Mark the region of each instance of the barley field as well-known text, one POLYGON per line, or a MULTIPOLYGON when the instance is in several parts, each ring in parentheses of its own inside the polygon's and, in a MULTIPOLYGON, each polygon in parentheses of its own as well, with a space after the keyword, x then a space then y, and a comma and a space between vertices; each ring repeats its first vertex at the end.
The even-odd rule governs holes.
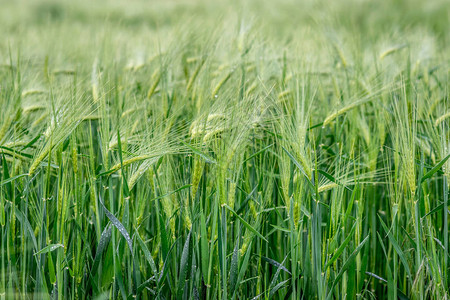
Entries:
POLYGON ((450 169, 450 2, 437 0, 341 0, 230 0, 132 0, 76 1, 0 0, 0 299, 450 299, 449 209, 450 169))

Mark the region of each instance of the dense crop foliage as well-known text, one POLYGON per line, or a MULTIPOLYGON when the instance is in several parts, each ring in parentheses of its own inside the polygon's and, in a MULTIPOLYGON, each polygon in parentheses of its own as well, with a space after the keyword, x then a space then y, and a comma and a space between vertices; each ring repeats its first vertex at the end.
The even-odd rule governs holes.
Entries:
POLYGON ((449 65, 450 59, 449 8, 447 1, 201 1, 0 1, 0 299, 248 299, 375 299, 448 299, 450 279, 449 238, 450 135, 449 65))

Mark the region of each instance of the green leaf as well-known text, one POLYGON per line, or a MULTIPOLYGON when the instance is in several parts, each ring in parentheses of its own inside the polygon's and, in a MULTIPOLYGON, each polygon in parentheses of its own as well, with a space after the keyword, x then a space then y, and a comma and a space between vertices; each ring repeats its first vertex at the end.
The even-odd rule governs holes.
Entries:
POLYGON ((255 229, 240 216, 229 206, 225 204, 224 206, 231 212, 242 222, 244 226, 256 235, 263 240, 268 243, 267 239, 266 239, 255 229))
POLYGON ((291 275, 291 272, 282 264, 274 260, 264 256, 261 256, 261 259, 276 267, 277 269, 279 268, 287 273, 291 275))
POLYGON ((279 283, 274 287, 270 290, 269 295, 269 299, 273 297, 273 296, 279 289, 284 287, 290 280, 291 282, 291 279, 288 279, 279 283))
POLYGON ((270 294, 269 293, 269 298, 271 298, 280 287, 279 284, 277 286, 276 283, 278 280, 279 275, 282 269, 284 268, 283 265, 287 258, 287 256, 286 256, 281 264, 280 263, 275 274, 273 277, 271 282, 269 286, 270 294))
POLYGON ((240 282, 241 282, 243 278, 248 266, 249 260, 251 253, 251 244, 252 242, 250 241, 243 259, 240 268, 237 283, 238 286, 240 282))
POLYGON ((185 242, 182 253, 180 264, 180 270, 178 283, 177 290, 177 299, 182 299, 183 294, 186 282, 185 283, 186 279, 188 270, 189 259, 190 245, 190 239, 192 230, 191 230, 188 235, 185 242))
POLYGON ((443 159, 435 166, 422 177, 421 182, 421 183, 425 181, 427 179, 432 177, 434 173, 436 173, 445 163, 450 157, 450 154, 443 159))
POLYGON ((107 247, 110 241, 111 237, 111 228, 108 224, 103 231, 100 238, 97 248, 95 256, 93 265, 91 269, 91 274, 95 274, 97 270, 99 264, 103 253, 107 247))
POLYGON ((136 238, 144 254, 144 256, 148 262, 151 268, 153 273, 156 276, 158 274, 156 266, 151 254, 144 242, 140 236, 137 230, 136 229, 135 234, 136 238))
POLYGON ((163 287, 163 283, 165 280, 169 271, 169 267, 168 267, 171 260, 171 256, 170 255, 175 246, 178 242, 179 237, 171 246, 167 253, 167 259, 164 261, 162 269, 160 273, 160 275, 157 281, 158 283, 158 292, 163 287))
POLYGON ((20 223, 24 226, 26 230, 25 231, 31 240, 35 249, 37 250, 38 248, 36 238, 34 234, 34 232, 28 220, 23 214, 16 206, 15 208, 15 214, 20 223))
POLYGON ((243 161, 243 163, 247 162, 248 161, 260 154, 264 152, 273 146, 275 144, 269 144, 271 145, 267 146, 260 150, 256 152, 243 161))
POLYGON ((33 156, 27 153, 13 149, 8 147, 2 146, 0 146, 0 149, 4 149, 8 151, 7 153, 3 152, 2 152, 3 154, 12 155, 9 153, 13 153, 29 159, 33 159, 33 156))
POLYGON ((412 277, 411 272, 404 253, 397 242, 392 234, 386 225, 381 218, 379 216, 380 222, 386 233, 391 243, 399 256, 400 259, 408 275, 408 278, 411 280, 412 277))
POLYGON ((205 162, 212 164, 216 164, 217 163, 214 158, 213 158, 200 150, 191 145, 188 144, 184 142, 181 143, 183 144, 190 149, 193 153, 198 155, 205 160, 205 162))
POLYGON ((352 190, 343 184, 333 176, 325 171, 319 169, 318 172, 319 173, 321 174, 329 180, 338 185, 341 186, 350 191, 352 191, 352 190))
POLYGON ((442 202, 441 204, 437 206, 429 212, 422 217, 421 219, 425 219, 424 218, 439 211, 442 209, 443 209, 444 205, 442 202))
POLYGON ((4 180, 0 182, 0 186, 3 186, 4 185, 12 182, 19 178, 28 176, 28 174, 22 174, 15 176, 8 179, 4 180))
POLYGON ((60 244, 49 244, 49 245, 43 248, 34 254, 35 255, 39 255, 45 253, 51 252, 59 248, 64 248, 64 245, 60 244))
POLYGON ((160 237, 162 257, 164 261, 166 261, 168 253, 169 253, 169 237, 167 233, 166 226, 163 218, 163 214, 159 212, 158 232, 160 237))
POLYGON ((48 271, 50 282, 53 286, 55 284, 56 280, 55 268, 54 265, 52 256, 50 251, 46 251, 50 254, 48 254, 47 263, 48 267, 48 271))
POLYGON ((295 165, 302 173, 306 179, 310 187, 314 189, 314 185, 311 181, 309 177, 307 175, 305 171, 299 162, 295 159, 291 153, 289 153, 283 146, 283 149, 288 156, 295 165))
POLYGON ((238 272, 239 258, 239 239, 237 239, 234 249, 231 261, 230 272, 229 280, 230 284, 229 286, 230 290, 230 295, 232 295, 233 296, 235 292, 237 287, 236 283, 237 283, 238 272))
POLYGON ((345 249, 345 248, 348 244, 354 237, 353 234, 356 228, 356 221, 350 232, 342 243, 336 251, 334 255, 332 257, 327 263, 324 269, 326 270, 329 266, 330 266, 338 259, 345 249))
POLYGON ((350 215, 353 207, 354 201, 356 197, 356 194, 359 190, 359 184, 356 184, 355 188, 353 189, 349 203, 348 202, 347 207, 343 221, 343 225, 345 226, 350 215))
MULTIPOLYGON (((388 298, 390 299, 394 299, 395 297, 395 290, 392 272, 389 262, 387 265, 386 263, 386 268, 388 279, 386 282, 388 286, 388 298)), ((377 232, 377 236, 381 247, 383 251, 385 258, 388 259, 387 251, 386 250, 382 239, 379 233, 380 232, 377 232)), ((367 275, 369 273, 372 274, 374 273, 366 272, 367 275)))
MULTIPOLYGON (((11 199, 12 191, 12 186, 9 180, 10 180, 10 176, 9 172, 8 165, 6 162, 6 160, 3 154, 2 155, 1 159, 2 163, 2 173, 3 177, 2 184, 0 184, 0 186, 7 184, 6 187, 7 196, 10 200, 11 199), (7 183, 4 183, 5 182, 7 183)), ((3 203, 3 198, 2 201, 3 203)))
POLYGON ((121 222, 106 208, 102 200, 101 201, 101 197, 99 194, 99 201, 105 211, 105 213, 114 226, 118 229, 121 234, 125 239, 127 243, 131 253, 133 253, 132 248, 132 241, 128 232, 121 222))
POLYGON ((41 135, 42 134, 39 134, 37 135, 21 149, 22 151, 32 146, 40 139, 41 135))
POLYGON ((357 255, 361 250, 365 244, 369 239, 369 235, 366 236, 366 237, 357 247, 348 258, 343 265, 340 270, 335 279, 328 295, 327 299, 331 299, 333 292, 334 288, 341 278, 346 270, 347 270, 357 255))
POLYGON ((208 237, 206 228, 206 224, 205 217, 203 212, 202 210, 200 217, 200 240, 201 260, 201 266, 202 274, 205 278, 206 277, 208 273, 208 267, 209 263, 208 262, 209 258, 208 243, 208 237))
POLYGON ((150 200, 150 202, 164 198, 180 191, 188 188, 192 186, 192 184, 187 184, 173 191, 167 193, 161 196, 159 196, 150 200))

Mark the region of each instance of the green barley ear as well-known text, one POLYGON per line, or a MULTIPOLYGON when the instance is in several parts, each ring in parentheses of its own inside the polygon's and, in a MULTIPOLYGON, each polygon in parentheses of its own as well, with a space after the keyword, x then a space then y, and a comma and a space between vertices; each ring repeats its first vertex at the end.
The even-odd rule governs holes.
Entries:
POLYGON ((286 211, 289 212, 290 210, 290 204, 289 187, 291 178, 291 174, 290 161, 287 157, 287 155, 283 155, 280 159, 280 177, 281 189, 284 203, 286 206, 286 211))
POLYGON ((377 93, 366 96, 361 99, 352 102, 338 109, 334 112, 329 115, 324 119, 323 124, 324 127, 328 125, 339 116, 344 114, 351 110, 376 99, 376 98, 379 94, 379 92, 377 92, 377 93))
POLYGON ((321 193, 329 190, 334 188, 338 186, 338 184, 336 183, 330 183, 323 185, 318 188, 319 193, 321 193))
POLYGON ((51 142, 46 148, 42 150, 40 154, 36 157, 30 167, 28 172, 29 176, 32 176, 35 172, 41 163, 47 156, 51 150, 52 146, 51 142))
POLYGON ((63 93, 60 99, 50 99, 50 106, 55 107, 52 111, 49 122, 43 136, 43 142, 37 154, 31 164, 28 172, 30 176, 33 175, 39 166, 53 148, 61 144, 75 129, 83 120, 85 116, 90 115, 95 111, 95 107, 90 98, 82 96, 74 99, 72 95, 68 95, 63 93))
POLYGON ((294 203, 293 211, 293 215, 294 225, 296 229, 298 228, 298 224, 300 220, 300 206, 298 202, 296 200, 294 203))
POLYGON ((382 60, 386 57, 408 46, 407 44, 404 44, 396 46, 390 48, 386 50, 380 54, 379 59, 382 60))
MULTIPOLYGON (((159 156, 154 158, 144 159, 144 160, 135 171, 133 169, 133 172, 128 181, 128 186, 131 190, 133 188, 141 176, 144 175, 147 170, 151 170, 151 166, 158 161, 160 157, 159 156)), ((154 184, 150 185, 153 186, 153 185, 154 184)))
POLYGON ((186 89, 189 93, 190 92, 197 77, 200 71, 204 65, 206 61, 207 60, 203 58, 198 64, 196 68, 193 73, 189 79, 188 83, 187 84, 186 89))
POLYGON ((229 196, 228 201, 228 205, 232 208, 234 208, 235 200, 236 187, 236 183, 234 181, 230 183, 229 191, 228 192, 229 196))
POLYGON ((211 98, 213 98, 217 97, 218 93, 221 88, 230 78, 233 72, 229 72, 216 86, 213 90, 212 95, 211 93, 211 98))
POLYGON ((184 223, 186 230, 190 230, 192 227, 192 221, 190 215, 189 206, 190 208, 190 200, 188 196, 186 195, 185 197, 184 210, 183 214, 184 218, 184 223))
POLYGON ((195 156, 194 159, 193 166, 192 185, 192 195, 194 199, 197 193, 198 186, 201 179, 202 174, 204 169, 204 163, 199 157, 195 156))
POLYGON ((256 220, 258 214, 257 211, 255 204, 253 200, 252 200, 250 201, 249 202, 250 212, 253 218, 256 220))
POLYGON ((71 140, 72 147, 71 145, 72 151, 72 166, 75 174, 79 173, 78 172, 78 157, 76 145, 75 139, 74 136, 71 140))
POLYGON ((8 130, 10 129, 10 123, 12 120, 11 116, 7 116, 4 121, 0 128, 0 143, 6 135, 8 130))
POLYGON ((292 91, 290 90, 285 90, 281 92, 280 92, 277 97, 278 101, 282 102, 287 101, 292 94, 292 91))
POLYGON ((446 113, 445 113, 441 116, 436 119, 435 124, 436 127, 440 125, 442 123, 448 118, 450 118, 450 111, 446 113))
POLYGON ((348 62, 347 64, 347 59, 346 59, 344 54, 343 51, 338 44, 339 43, 334 43, 333 45, 335 50, 337 53, 341 63, 343 67, 343 68, 347 68, 348 62))
POLYGON ((158 70, 153 74, 151 79, 153 83, 152 84, 147 94, 147 98, 150 99, 152 99, 151 98, 155 92, 159 84, 161 79, 161 75, 159 70, 158 70))
POLYGON ((92 97, 95 103, 99 101, 99 85, 98 66, 98 60, 96 59, 92 67, 91 77, 92 87, 92 97))

